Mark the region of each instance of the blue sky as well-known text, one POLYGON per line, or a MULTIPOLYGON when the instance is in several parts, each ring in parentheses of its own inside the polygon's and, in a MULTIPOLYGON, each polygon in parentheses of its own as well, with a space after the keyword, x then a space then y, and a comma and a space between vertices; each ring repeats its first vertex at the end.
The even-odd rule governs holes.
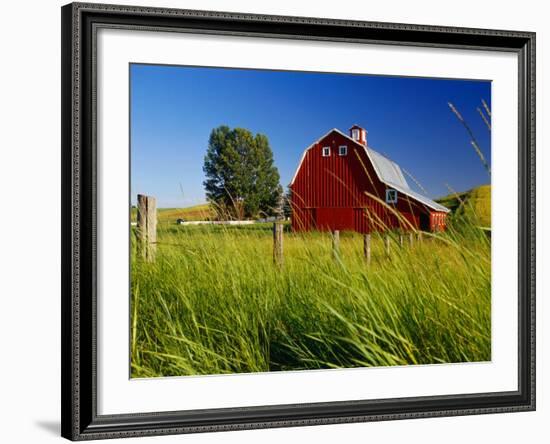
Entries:
MULTIPOLYGON (((486 158, 490 160, 491 143, 490 134, 476 110, 483 98, 490 106, 491 82, 485 81, 295 72, 132 64, 130 68, 131 84, 131 191, 133 204, 138 193, 156 196, 159 207, 184 207, 205 202, 202 167, 211 129, 223 125, 246 128, 254 133, 264 133, 269 139, 284 188, 290 182, 304 149, 332 128, 337 128, 345 132, 355 122, 368 130, 368 145, 389 157, 415 176, 432 198, 449 194, 446 184, 459 192, 490 181, 487 173, 470 144, 465 130, 448 108, 447 102, 453 102, 473 130, 486 158)), ((413 182, 407 177, 410 186, 417 189, 413 182)))

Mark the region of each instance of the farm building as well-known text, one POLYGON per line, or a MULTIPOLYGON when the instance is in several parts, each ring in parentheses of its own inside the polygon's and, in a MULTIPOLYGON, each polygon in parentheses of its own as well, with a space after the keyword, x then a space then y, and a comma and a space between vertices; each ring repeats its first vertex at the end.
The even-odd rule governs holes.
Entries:
POLYGON ((406 230, 419 229, 425 231, 441 231, 445 229, 447 214, 450 210, 410 188, 399 165, 368 146, 367 141, 367 130, 355 125, 349 129, 349 136, 337 129, 333 129, 305 149, 290 186, 291 191, 292 227, 294 231, 321 230, 351 230, 363 233, 396 229, 406 230))

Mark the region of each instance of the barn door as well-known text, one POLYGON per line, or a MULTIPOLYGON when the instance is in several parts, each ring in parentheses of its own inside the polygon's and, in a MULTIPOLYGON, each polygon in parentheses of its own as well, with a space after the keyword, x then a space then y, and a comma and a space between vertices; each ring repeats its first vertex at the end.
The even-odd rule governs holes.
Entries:
POLYGON ((316 224, 317 228, 323 230, 354 230, 353 208, 323 207, 325 208, 317 208, 315 212, 316 224))
POLYGON ((428 232, 429 231, 431 231, 430 215, 425 213, 421 213, 420 216, 420 230, 428 232))

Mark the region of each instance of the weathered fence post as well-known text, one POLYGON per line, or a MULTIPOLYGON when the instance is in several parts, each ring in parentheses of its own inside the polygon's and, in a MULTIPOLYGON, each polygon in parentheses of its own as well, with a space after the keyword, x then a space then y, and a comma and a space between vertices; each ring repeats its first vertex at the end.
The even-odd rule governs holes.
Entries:
POLYGON ((423 238, 422 235, 422 231, 418 231, 417 235, 417 239, 419 243, 422 242, 423 238))
POLYGON ((371 257, 371 236, 369 232, 368 234, 364 234, 363 239, 363 251, 364 255, 367 265, 370 265, 371 257))
POLYGON ((339 257, 340 247, 340 241, 339 230, 334 230, 332 233, 332 249, 333 257, 335 258, 339 257))
POLYGON ((284 225, 280 222, 274 222, 273 227, 273 242, 274 240, 273 249, 273 257, 274 263, 280 266, 283 264, 283 231, 284 225))
POLYGON ((404 237, 403 233, 399 233, 399 241, 400 247, 403 247, 404 245, 404 237))
POLYGON ((385 234, 384 237, 384 242, 386 255, 389 257, 390 255, 390 238, 388 234, 385 234))
POLYGON ((414 242, 413 232, 409 232, 409 246, 412 247, 414 242))
POLYGON ((157 233, 157 221, 156 200, 154 197, 142 195, 138 195, 137 227, 138 247, 139 252, 144 259, 150 262, 154 260, 156 251, 157 233))

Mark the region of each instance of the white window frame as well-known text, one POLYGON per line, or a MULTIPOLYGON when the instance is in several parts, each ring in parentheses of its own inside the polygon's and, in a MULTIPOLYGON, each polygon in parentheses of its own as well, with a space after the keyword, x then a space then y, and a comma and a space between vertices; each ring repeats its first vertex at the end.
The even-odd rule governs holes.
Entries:
POLYGON ((347 151, 348 153, 347 146, 348 145, 340 145, 338 151, 339 156, 347 156, 347 151), (342 151, 343 148, 343 153, 342 151))
POLYGON ((397 203, 398 201, 398 194, 397 190, 388 188, 387 190, 386 188, 386 203, 391 204, 397 203), (390 199, 389 196, 391 192, 395 193, 395 199, 390 199))
POLYGON ((354 140, 359 141, 360 139, 360 129, 356 128, 352 130, 352 137, 354 140))
POLYGON ((330 157, 331 153, 331 151, 330 146, 326 146, 322 148, 322 157, 330 157))

